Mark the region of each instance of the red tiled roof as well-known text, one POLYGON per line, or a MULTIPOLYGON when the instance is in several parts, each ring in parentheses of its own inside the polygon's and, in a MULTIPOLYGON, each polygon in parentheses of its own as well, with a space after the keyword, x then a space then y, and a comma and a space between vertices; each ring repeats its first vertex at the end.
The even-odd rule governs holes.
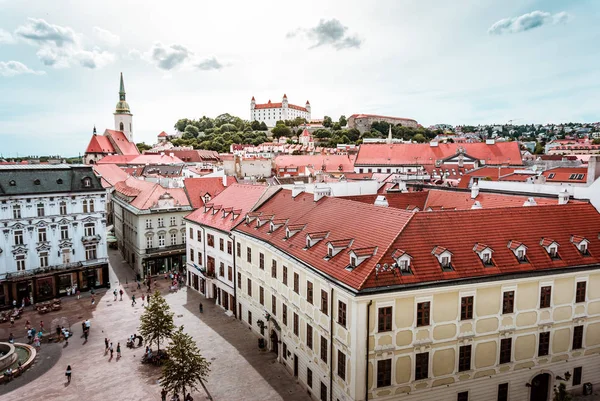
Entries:
POLYGON ((172 154, 179 159, 184 162, 193 163, 197 163, 209 161, 219 161, 220 158, 218 152, 214 151, 206 150, 195 150, 169 149, 164 152, 154 151, 147 151, 143 154, 148 155, 159 155, 160 153, 164 153, 169 155, 172 154))
POLYGON ((137 155, 110 155, 104 157, 97 162, 97 164, 128 164, 138 157, 137 155))
MULTIPOLYGON (((389 207, 406 210, 410 210, 414 209, 415 206, 422 210, 424 209, 428 194, 425 190, 420 192, 392 193, 386 193, 382 194, 387 200, 389 207), (409 206, 413 206, 410 209, 409 206)), ((373 205, 378 196, 382 196, 377 194, 370 195, 362 195, 348 196, 340 197, 343 199, 361 202, 373 205)))
POLYGON ((115 186, 115 190, 129 197, 134 197, 129 203, 134 207, 140 210, 150 209, 156 205, 160 197, 168 193, 175 201, 175 205, 188 206, 189 202, 183 189, 184 188, 165 188, 158 184, 132 177, 128 177, 125 181, 118 182, 115 186))
POLYGON ((483 143, 441 143, 436 146, 431 146, 427 143, 423 144, 364 144, 360 146, 355 165, 360 166, 395 165, 424 165, 435 164, 435 160, 443 160, 455 155, 459 147, 464 148, 467 156, 473 157, 479 160, 484 160, 486 164, 498 165, 496 164, 523 165, 518 142, 503 142, 490 145, 483 143))
POLYGON ((122 164, 135 165, 158 164, 184 164, 182 160, 175 156, 166 155, 150 154, 144 154, 142 155, 114 155, 106 156, 97 162, 100 164, 122 164))
POLYGON ((487 167, 483 167, 469 171, 468 173, 471 177, 480 178, 485 178, 489 177, 493 181, 498 181, 499 177, 506 176, 513 173, 517 169, 506 167, 489 167, 485 166, 487 167))
MULTIPOLYGON (((282 108, 282 103, 272 103, 270 100, 268 103, 262 104, 255 104, 255 109, 265 109, 278 108, 282 108)), ((288 104, 287 108, 299 110, 301 111, 308 112, 308 110, 304 107, 299 106, 291 104, 288 104)))
POLYGON ((224 231, 229 231, 236 225, 244 220, 246 213, 254 209, 259 203, 264 201, 275 192, 279 189, 277 188, 258 185, 238 184, 236 183, 226 188, 218 195, 212 199, 211 203, 219 204, 227 214, 225 217, 223 212, 213 214, 210 210, 205 212, 203 207, 200 207, 186 217, 188 220, 217 229, 224 231), (234 213, 233 207, 236 208, 234 213))
POLYGON ((275 158, 276 169, 288 167, 307 167, 316 170, 321 170, 324 164, 325 168, 324 172, 353 172, 353 168, 354 164, 352 159, 346 155, 280 155, 275 158))
POLYGON ((116 183, 122 181, 126 180, 130 175, 128 174, 115 164, 96 164, 92 166, 97 175, 101 176, 101 180, 103 187, 108 188, 116 185, 116 183))
POLYGON ((158 133, 158 137, 166 137, 168 136, 163 130, 159 135, 158 133))
POLYGON ((525 182, 530 178, 535 177, 535 174, 512 173, 505 176, 500 177, 498 181, 504 181, 521 182, 525 182))
MULTIPOLYGON (((210 195, 211 201, 226 188, 223 184, 223 177, 201 177, 199 178, 188 178, 184 179, 184 186, 192 207, 195 209, 202 207, 204 204, 203 200, 205 195, 208 193, 210 195)), ((227 186, 228 186, 236 182, 235 177, 226 177, 227 186)))
POLYGON ((110 138, 100 135, 92 135, 89 143, 86 149, 85 153, 116 153, 114 148, 109 139, 110 138))
POLYGON ((349 117, 350 118, 373 118, 390 119, 402 121, 410 121, 416 123, 417 123, 417 121, 413 119, 400 117, 395 117, 378 115, 368 114, 354 114, 349 117))
POLYGON ((106 129, 104 135, 109 136, 113 141, 114 145, 118 148, 117 153, 124 155, 140 155, 139 151, 135 143, 129 141, 123 132, 119 131, 110 130, 106 129))
POLYGON ((562 182, 585 183, 587 180, 587 174, 588 170, 587 167, 558 167, 551 169, 547 170, 542 173, 546 178, 546 182, 562 182), (572 175, 576 175, 583 176, 580 178, 571 178, 572 175), (552 178, 549 177, 553 174, 552 178))

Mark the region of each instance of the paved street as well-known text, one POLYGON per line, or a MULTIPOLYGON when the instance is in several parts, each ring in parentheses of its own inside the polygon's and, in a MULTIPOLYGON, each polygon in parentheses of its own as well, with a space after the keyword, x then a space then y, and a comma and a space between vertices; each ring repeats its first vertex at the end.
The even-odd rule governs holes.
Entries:
MULTIPOLYGON (((92 307, 88 297, 78 301, 72 299, 66 300, 64 310, 81 310, 80 314, 75 313, 70 322, 75 334, 67 346, 55 344, 43 344, 37 365, 7 386, 0 386, 0 397, 4 400, 43 399, 78 400, 160 400, 160 388, 157 383, 160 369, 140 364, 143 348, 132 350, 125 347, 127 337, 137 331, 139 317, 143 309, 139 300, 141 293, 132 282, 132 270, 124 264, 119 254, 111 250, 111 290, 97 297, 97 305, 92 307), (121 343, 122 359, 110 358, 104 354, 104 336, 110 338, 116 350, 117 341, 121 343), (85 345, 81 334, 81 323, 88 315, 92 315, 92 328, 89 340, 85 345), (113 302, 112 288, 121 283, 126 293, 122 301, 113 302), (67 386, 64 371, 69 363, 73 370, 72 382, 67 386), (132 308, 130 298, 133 293, 138 300, 137 305, 132 308)), ((176 293, 166 293, 167 283, 163 280, 157 280, 159 286, 175 313, 175 325, 185 325, 185 331, 194 337, 205 357, 212 362, 211 375, 206 385, 214 400, 309 400, 309 398, 282 365, 276 363, 274 354, 258 350, 256 337, 238 321, 225 315, 212 304, 193 291, 182 290, 176 293), (204 312, 199 319, 198 304, 201 300, 204 305, 204 312)), ((31 311, 19 324, 29 317, 32 322, 39 322, 40 316, 31 311)), ((206 393, 193 394, 196 401, 206 399, 206 393)))

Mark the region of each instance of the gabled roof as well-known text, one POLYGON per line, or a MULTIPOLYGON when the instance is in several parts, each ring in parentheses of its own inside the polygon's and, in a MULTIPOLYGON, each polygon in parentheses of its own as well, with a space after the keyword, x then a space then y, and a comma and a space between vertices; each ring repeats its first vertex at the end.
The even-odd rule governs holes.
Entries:
POLYGON ((167 194, 174 199, 176 205, 181 206, 189 206, 189 202, 183 188, 165 188, 158 184, 132 177, 128 177, 125 181, 118 182, 115 186, 115 191, 119 192, 127 197, 132 198, 128 203, 132 206, 140 210, 145 210, 155 207, 160 197, 167 194))
POLYGON ((93 165, 93 169, 96 173, 101 179, 103 187, 108 188, 114 186, 118 182, 126 180, 130 176, 128 174, 115 164, 97 164, 93 165))
POLYGON ((546 182, 563 182, 582 183, 586 183, 588 170, 587 167, 559 167, 544 171, 542 175, 546 177, 546 182))
POLYGON ((168 136, 163 130, 162 132, 158 134, 158 137, 166 137, 168 136))
POLYGON ((112 139, 112 142, 116 148, 117 153, 124 155, 140 155, 139 151, 135 143, 129 141, 125 135, 122 131, 118 131, 106 129, 103 135, 112 139))
MULTIPOLYGON (((222 192, 226 187, 223 183, 223 177, 201 177, 199 178, 188 178, 184 179, 184 186, 190 202, 194 209, 201 208, 204 204, 204 197, 207 193, 211 199, 211 203, 214 203, 214 198, 222 192)), ((230 176, 226 178, 227 187, 228 186, 236 182, 236 178, 230 176)))
POLYGON ((290 167, 307 167, 316 170, 320 170, 325 166, 325 172, 353 172, 354 168, 353 159, 345 155, 278 155, 275 159, 276 169, 290 167))
POLYGON ((89 143, 86 149, 85 153, 99 153, 103 154, 116 153, 114 148, 110 141, 107 137, 100 135, 92 135, 89 143))

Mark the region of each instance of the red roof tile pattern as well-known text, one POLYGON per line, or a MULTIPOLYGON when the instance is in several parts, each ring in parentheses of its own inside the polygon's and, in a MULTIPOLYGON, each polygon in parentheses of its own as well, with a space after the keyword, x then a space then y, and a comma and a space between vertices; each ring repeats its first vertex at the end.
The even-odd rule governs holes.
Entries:
POLYGON ((177 149, 170 149, 164 152, 154 151, 147 151, 143 154, 148 155, 159 155, 160 153, 164 153, 170 155, 172 154, 183 162, 189 163, 216 162, 220 161, 219 153, 215 151, 205 150, 199 150, 177 149))
POLYGON ((523 165, 518 142, 500 142, 495 144, 477 143, 441 143, 436 146, 431 146, 427 143, 423 144, 361 144, 355 164, 357 166, 375 166, 425 165, 435 164, 435 160, 443 160, 456 155, 459 147, 464 148, 466 155, 485 161, 486 165, 497 165, 501 164, 514 165, 523 165))
POLYGON ((156 206, 160 197, 164 195, 168 195, 174 199, 177 206, 189 206, 189 202, 183 188, 165 188, 158 184, 132 177, 128 177, 125 181, 118 182, 115 186, 115 191, 133 199, 128 203, 132 206, 140 210, 150 209, 156 206))
MULTIPOLYGON (((270 100, 268 103, 262 104, 255 104, 255 109, 265 109, 278 108, 282 108, 282 103, 272 103, 270 100)), ((299 106, 291 104, 288 104, 288 108, 306 112, 308 112, 308 110, 304 107, 299 106)))
POLYGON ((119 164, 123 165, 125 164, 129 164, 135 159, 139 156, 137 155, 110 155, 104 157, 97 162, 97 164, 119 164))
POLYGON ((158 137, 166 137, 168 136, 163 130, 159 135, 158 133, 158 137))
POLYGON ((287 168, 291 167, 302 168, 308 168, 319 171, 320 170, 333 173, 342 172, 354 172, 354 166, 353 159, 346 155, 319 155, 280 155, 275 158, 275 163, 277 171, 281 168, 287 168))
POLYGON ((586 183, 588 170, 587 167, 559 167, 544 171, 542 175, 546 177, 546 182, 561 182, 586 183))
MULTIPOLYGON (((184 186, 189 198, 190 203, 194 209, 201 208, 204 204, 204 197, 207 193, 210 197, 210 202, 214 204, 214 198, 222 192, 226 187, 223 183, 223 177, 201 177, 199 178, 188 178, 184 179, 184 186)), ((235 177, 227 177, 226 182, 227 186, 237 182, 235 177)))
POLYGON ((116 152, 108 137, 100 135, 92 135, 89 143, 86 149, 85 153, 100 153, 105 154, 112 153, 116 153, 116 152))
POLYGON ((128 174, 115 164, 98 164, 91 166, 97 175, 101 177, 101 182, 104 188, 108 188, 116 185, 118 182, 126 180, 130 175, 128 174))
POLYGON ((489 248, 487 245, 480 243, 476 243, 473 249, 473 250, 477 252, 481 252, 486 249, 489 248))
POLYGON ((171 164, 185 164, 182 160, 175 156, 171 156, 166 154, 161 155, 157 154, 144 154, 142 155, 114 155, 106 156, 97 162, 100 164, 108 164, 135 165, 158 164, 166 165, 171 164))
POLYGON ((258 185, 238 184, 236 183, 226 188, 218 195, 214 198, 214 202, 222 205, 223 212, 213 214, 211 210, 205 210, 205 208, 200 207, 186 217, 187 220, 223 231, 229 231, 236 225, 243 221, 245 213, 251 211, 258 205, 276 192, 279 188, 258 185))
MULTIPOLYGON (((420 192, 394 193, 388 193, 382 194, 387 200, 389 207, 406 210, 413 210, 415 206, 422 210, 425 208, 426 201, 429 193, 425 191, 420 192)), ((340 198, 348 200, 356 201, 373 205, 379 194, 373 194, 371 195, 365 195, 345 196, 340 198)))
POLYGON ((547 247, 556 242, 552 239, 545 237, 540 240, 540 245, 547 247))
POLYGON ((112 142, 117 149, 117 153, 124 155, 140 155, 139 151, 135 143, 129 141, 125 135, 122 131, 116 131, 106 129, 104 135, 112 138, 112 142))
POLYGON ((506 167, 489 167, 485 166, 487 167, 483 167, 468 171, 468 173, 471 177, 480 178, 489 178, 493 181, 497 181, 501 177, 506 176, 513 173, 517 169, 506 167))

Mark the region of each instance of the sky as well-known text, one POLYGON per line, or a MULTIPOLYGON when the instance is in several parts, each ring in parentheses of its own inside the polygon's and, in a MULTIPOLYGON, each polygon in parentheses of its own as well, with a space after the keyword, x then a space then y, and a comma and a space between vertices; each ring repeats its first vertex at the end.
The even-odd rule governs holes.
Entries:
POLYGON ((154 144, 160 131, 173 132, 176 120, 229 113, 249 120, 251 96, 259 102, 279 102, 285 92, 291 104, 311 103, 313 118, 368 113, 413 118, 425 126, 436 124, 539 123, 600 122, 600 1, 588 0, 408 0, 271 2, 259 0, 199 1, 109 0, 97 1, 0 0, 0 155, 5 157, 54 154, 73 156, 84 153, 94 126, 101 132, 114 127, 113 114, 118 97, 120 71, 124 74, 127 99, 133 114, 134 141, 154 144))

